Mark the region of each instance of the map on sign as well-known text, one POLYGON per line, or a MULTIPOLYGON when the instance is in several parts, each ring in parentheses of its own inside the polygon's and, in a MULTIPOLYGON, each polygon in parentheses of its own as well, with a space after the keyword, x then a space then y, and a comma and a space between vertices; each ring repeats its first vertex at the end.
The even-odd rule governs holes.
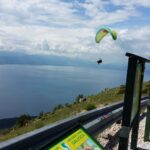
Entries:
POLYGON ((142 69, 142 64, 137 64, 136 71, 135 81, 134 88, 133 103, 132 107, 131 122, 131 124, 134 119, 138 110, 140 98, 139 95, 140 97, 139 93, 140 94, 141 79, 142 69))
POLYGON ((104 150, 101 146, 94 141, 94 139, 93 139, 81 128, 79 128, 79 129, 72 133, 67 136, 53 145, 47 148, 47 150, 104 150))

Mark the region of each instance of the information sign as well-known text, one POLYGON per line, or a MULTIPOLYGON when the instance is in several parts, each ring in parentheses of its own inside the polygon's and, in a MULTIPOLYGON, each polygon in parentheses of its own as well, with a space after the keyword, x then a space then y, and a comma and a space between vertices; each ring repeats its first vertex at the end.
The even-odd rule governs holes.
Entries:
POLYGON ((79 128, 73 132, 68 135, 67 135, 60 140, 59 140, 54 144, 50 145, 52 146, 47 147, 47 150, 104 150, 104 148, 100 145, 91 137, 87 134, 85 130, 81 127, 82 128, 79 128))
POLYGON ((138 111, 139 104, 140 98, 140 87, 142 83, 141 82, 142 67, 142 64, 137 64, 136 69, 135 81, 134 86, 133 101, 131 115, 131 125, 138 111))

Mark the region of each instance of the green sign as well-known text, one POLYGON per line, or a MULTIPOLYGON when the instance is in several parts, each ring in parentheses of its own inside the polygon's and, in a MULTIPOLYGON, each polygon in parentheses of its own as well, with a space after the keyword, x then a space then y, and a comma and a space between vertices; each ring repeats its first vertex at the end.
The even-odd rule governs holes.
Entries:
POLYGON ((57 142, 51 146, 46 149, 48 150, 104 150, 99 144, 86 133, 84 129, 80 128, 76 130, 62 139, 57 142))
POLYGON ((139 103, 140 99, 139 95, 140 97, 139 93, 140 94, 141 79, 142 69, 142 64, 137 64, 136 71, 135 81, 134 86, 134 90, 133 101, 132 110, 131 119, 131 123, 132 123, 138 111, 139 103))

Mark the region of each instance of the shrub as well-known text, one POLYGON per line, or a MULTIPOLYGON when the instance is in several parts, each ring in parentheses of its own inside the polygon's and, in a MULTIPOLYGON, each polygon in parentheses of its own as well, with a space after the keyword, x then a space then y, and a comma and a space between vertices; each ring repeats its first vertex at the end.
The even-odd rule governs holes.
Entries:
POLYGON ((0 129, 0 134, 1 136, 6 134, 10 132, 11 129, 9 128, 5 129, 0 129))
POLYGON ((54 107, 53 112, 59 109, 63 108, 63 105, 59 104, 58 105, 54 107))
POLYGON ((148 88, 150 88, 150 83, 149 83, 145 86, 148 88))
POLYGON ((117 92, 117 94, 124 94, 125 93, 125 89, 119 89, 117 92))
POLYGON ((125 88, 125 85, 120 85, 120 88, 125 88))
POLYGON ((94 109, 96 109, 96 105, 94 104, 88 104, 85 109, 88 111, 94 109))
POLYGON ((149 88, 150 88, 150 81, 148 81, 146 87, 149 88))
POLYGON ((44 113, 42 112, 40 112, 38 117, 39 119, 43 117, 44 113))
POLYGON ((117 94, 124 94, 125 92, 125 85, 120 85, 119 90, 118 88, 117 94))
POLYGON ((149 89, 150 88, 143 88, 142 91, 143 94, 147 94, 149 89))
POLYGON ((67 103, 66 102, 65 107, 71 107, 71 104, 67 103))
POLYGON ((109 91, 109 88, 105 88, 104 91, 105 92, 109 91))
POLYGON ((75 102, 76 100, 76 103, 79 103, 81 98, 85 97, 84 96, 83 94, 79 94, 76 98, 75 102))
POLYGON ((29 115, 23 114, 25 115, 21 115, 18 119, 17 118, 16 125, 20 127, 27 125, 25 124, 27 123, 32 119, 30 115, 29 115))
POLYGON ((44 126, 44 123, 42 122, 36 122, 34 126, 36 130, 37 129, 40 128, 44 126))

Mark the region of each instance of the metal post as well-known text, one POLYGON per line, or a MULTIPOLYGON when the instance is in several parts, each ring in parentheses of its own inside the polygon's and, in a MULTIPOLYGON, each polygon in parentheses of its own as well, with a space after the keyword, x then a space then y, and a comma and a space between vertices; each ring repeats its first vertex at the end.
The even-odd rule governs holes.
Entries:
POLYGON ((127 150, 128 148, 128 141, 131 128, 133 127, 132 136, 131 147, 136 150, 137 144, 138 130, 139 124, 140 106, 140 102, 142 85, 144 73, 144 70, 145 62, 150 62, 150 60, 147 59, 130 53, 126 53, 126 57, 127 55, 129 58, 128 64, 128 68, 126 84, 126 89, 125 93, 124 102, 123 113, 122 126, 119 137, 119 150, 127 150))
POLYGON ((150 141, 150 88, 149 91, 149 98, 148 102, 147 109, 146 121, 145 130, 144 141, 150 141))
POLYGON ((122 123, 122 127, 119 138, 119 150, 127 150, 128 148, 128 141, 130 130, 131 111, 132 109, 132 102, 134 90, 135 76, 136 72, 136 68, 137 60, 131 57, 129 57, 128 67, 126 83, 126 88, 124 101, 123 116, 122 123))
POLYGON ((137 96, 138 100, 138 103, 139 101, 138 106, 138 110, 134 120, 132 128, 131 143, 131 149, 136 150, 137 148, 138 133, 139 125, 140 113, 141 107, 140 103, 141 105, 141 100, 140 102, 141 98, 142 84, 143 83, 144 69, 145 63, 140 64, 142 65, 140 77, 139 86, 139 88, 137 84, 137 88, 137 92, 136 90, 137 94, 139 93, 138 98, 137 96))

